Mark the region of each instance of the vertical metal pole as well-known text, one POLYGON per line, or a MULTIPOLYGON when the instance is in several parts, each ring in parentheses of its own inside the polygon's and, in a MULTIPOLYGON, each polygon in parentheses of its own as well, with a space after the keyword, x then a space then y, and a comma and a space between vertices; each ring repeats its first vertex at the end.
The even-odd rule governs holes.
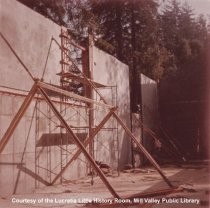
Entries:
POLYGON ((50 183, 51 183, 52 179, 52 175, 51 164, 51 148, 50 141, 51 125, 51 108, 50 110, 49 105, 47 108, 49 120, 48 118, 48 131, 49 129, 48 142, 47 140, 48 144, 47 150, 48 164, 47 162, 48 166, 47 168, 48 172, 48 175, 50 183))
MULTIPOLYGON (((89 67, 89 77, 91 81, 93 78, 93 43, 93 36, 91 35, 89 35, 89 67)), ((94 109, 94 105, 95 104, 91 103, 88 105, 90 106, 89 111, 89 135, 91 136, 93 131, 94 123, 94 112, 93 107, 94 109)), ((94 140, 92 140, 89 145, 89 153, 94 159, 94 140)), ((90 86, 89 89, 89 98, 94 99, 93 89, 90 86)), ((94 182, 93 178, 94 174, 92 168, 92 166, 90 166, 91 179, 91 183, 93 186, 94 182)))
MULTIPOLYGON (((116 125, 117 127, 117 168, 118 176, 120 176, 120 147, 119 134, 119 130, 118 121, 116 125)), ((116 97, 115 100, 116 98, 115 105, 116 106, 118 106, 118 88, 117 87, 119 86, 116 85, 116 93, 115 91, 116 95, 116 97)))
POLYGON ((69 126, 58 111, 49 98, 45 92, 40 86, 39 89, 41 93, 58 119, 60 120, 62 124, 65 128, 72 136, 76 144, 82 151, 85 156, 91 164, 100 177, 101 179, 104 183, 110 192, 114 197, 119 198, 119 196, 115 191, 106 178, 106 177, 99 167, 97 165, 94 160, 88 152, 87 152, 85 147, 69 126))
MULTIPOLYGON (((126 126, 124 123, 114 111, 113 115, 118 121, 125 130, 130 136, 131 138, 137 145, 142 152, 148 159, 151 163, 156 169, 169 186, 169 187, 173 187, 173 186, 168 179, 161 170, 159 166, 153 158, 147 151, 138 141, 131 132, 126 126)), ((83 74, 84 78, 90 85, 100 97, 102 101, 106 104, 107 104, 106 100, 104 98, 101 94, 96 88, 94 84, 86 77, 84 73, 80 72, 83 74)))
MULTIPOLYGON (((37 143, 39 140, 39 120, 40 116, 39 118, 40 111, 39 113, 38 108, 40 108, 40 100, 37 99, 36 101, 36 105, 35 112, 36 110, 35 119, 35 174, 38 175, 39 175, 39 153, 37 149, 37 143)), ((38 188, 39 184, 39 181, 37 180, 35 180, 35 188, 38 188)))
MULTIPOLYGON (((61 70, 60 85, 63 90, 63 75, 66 71, 66 67, 64 63, 65 59, 65 54, 63 50, 64 46, 64 41, 65 43, 63 35, 64 32, 62 26, 61 28, 61 32, 60 36, 61 40, 61 60, 60 62, 61 66, 61 70)), ((60 124, 60 145, 59 143, 60 151, 60 171, 62 171, 63 167, 63 152, 62 141, 62 137, 63 131, 61 123, 60 124)), ((61 113, 63 109, 62 110, 63 98, 65 96, 61 95, 60 95, 60 113, 61 113)), ((63 182, 63 176, 61 173, 60 181, 61 185, 63 182)))
MULTIPOLYGON (((152 164, 158 171, 160 174, 170 187, 174 187, 173 186, 167 178, 163 173, 160 168, 159 166, 149 153, 148 153, 145 148, 141 145, 130 131, 125 125, 121 119, 120 119, 116 113, 113 113, 113 115, 121 121, 120 124, 127 129, 127 133, 130 132, 129 135, 131 136, 132 134, 132 138, 134 137, 134 141, 137 145, 144 154, 146 150, 146 153, 150 158, 151 156, 151 160, 149 160, 152 164), (145 151, 143 151, 142 150, 144 149, 145 151)), ((80 70, 79 70, 83 76, 83 77, 90 85, 100 97, 102 101, 106 104, 107 104, 106 100, 104 98, 101 94, 97 89, 95 86, 95 84, 89 80, 85 74, 80 70)), ((56 42, 59 46, 60 47, 59 43, 56 42)))
MULTIPOLYGON (((94 130, 91 136, 86 139, 85 140, 83 145, 85 146, 83 147, 87 147, 97 134, 105 124, 110 118, 112 115, 115 109, 112 109, 103 119, 100 123, 94 130)), ((81 153, 83 151, 80 149, 78 149, 75 154, 74 154, 70 160, 66 165, 61 172, 57 174, 55 178, 53 180, 51 184, 54 184, 61 175, 63 171, 64 172, 67 169, 74 160, 76 160, 81 153)))

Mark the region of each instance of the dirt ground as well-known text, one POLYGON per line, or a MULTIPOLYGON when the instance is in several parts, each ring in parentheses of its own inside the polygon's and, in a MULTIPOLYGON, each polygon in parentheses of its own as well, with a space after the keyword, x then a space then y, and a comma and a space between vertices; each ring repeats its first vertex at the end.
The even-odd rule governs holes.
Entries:
POLYGON ((94 179, 94 184, 91 186, 91 178, 88 177, 73 181, 67 181, 61 185, 43 187, 42 189, 36 189, 33 193, 21 195, 13 195, 5 197, 0 197, 0 208, 7 208, 14 207, 18 208, 45 207, 59 208, 84 207, 150 207, 154 208, 159 207, 171 207, 175 208, 184 207, 190 208, 197 207, 206 208, 210 207, 209 202, 210 181, 209 166, 208 162, 195 162, 182 165, 165 165, 161 168, 174 186, 179 187, 179 189, 175 191, 163 193, 156 196, 148 195, 142 196, 141 193, 147 193, 170 189, 159 175, 153 168, 132 169, 125 172, 121 172, 119 177, 118 173, 114 172, 107 177, 109 181, 120 197, 127 200, 114 199, 97 175, 94 179), (135 193, 136 195, 132 199, 126 199, 135 193))

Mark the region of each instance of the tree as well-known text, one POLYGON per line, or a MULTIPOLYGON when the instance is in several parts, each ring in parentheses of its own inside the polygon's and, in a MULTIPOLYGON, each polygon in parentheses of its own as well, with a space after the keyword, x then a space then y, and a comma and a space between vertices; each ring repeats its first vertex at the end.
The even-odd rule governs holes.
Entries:
POLYGON ((41 14, 50 19, 58 24, 63 25, 65 25, 65 19, 64 21, 65 16, 64 1, 64 0, 59 1, 53 0, 17 0, 20 2, 24 4, 34 10, 41 14))
POLYGON ((100 25, 100 30, 98 34, 96 34, 100 37, 100 41, 102 39, 113 46, 114 48, 114 55, 112 51, 107 51, 107 52, 111 53, 121 60, 123 59, 123 12, 122 14, 123 6, 126 2, 124 0, 120 1, 119 0, 115 1, 109 0, 101 0, 99 1, 91 0, 91 9, 92 13, 96 16, 100 25))
MULTIPOLYGON (((166 98, 170 100, 173 99, 178 99, 180 100, 189 98, 195 95, 190 88, 193 84, 194 86, 198 86, 198 81, 202 76, 202 71, 204 68, 203 63, 203 59, 205 51, 205 47, 207 39, 207 28, 206 23, 203 17, 195 18, 189 5, 185 4, 181 7, 176 0, 172 0, 169 5, 167 5, 160 18, 161 26, 162 37, 163 37, 162 41, 166 49, 170 52, 173 57, 174 62, 171 62, 171 66, 167 66, 175 69, 168 73, 170 77, 170 86, 177 92, 175 97, 173 93, 173 98, 166 98), (174 81, 172 86, 171 79, 172 77, 174 81)), ((168 94, 170 95, 170 91, 168 94)))
POLYGON ((167 59, 167 51, 161 45, 160 40, 158 35, 159 31, 158 10, 157 11, 158 5, 155 0, 119 0, 115 1, 109 0, 102 0, 98 1, 92 1, 92 12, 97 18, 101 27, 99 36, 114 47, 114 51, 106 51, 114 55, 123 62, 129 65, 130 71, 131 95, 132 107, 133 111, 137 111, 137 106, 140 102, 140 96, 138 95, 139 83, 139 78, 138 74, 141 72, 150 77, 159 80, 163 74, 164 69, 164 65, 167 59))
POLYGON ((168 67, 174 68, 164 78, 160 84, 160 98, 161 114, 164 125, 171 131, 174 136, 178 138, 183 148, 187 151, 191 151, 192 156, 195 152, 195 147, 198 129, 202 131, 203 100, 205 100, 206 85, 205 83, 206 63, 205 59, 207 56, 207 46, 209 41, 206 21, 202 16, 196 17, 193 13, 191 8, 187 4, 181 5, 175 0, 172 0, 166 7, 160 17, 162 40, 165 47, 173 57, 174 62, 170 62, 168 67), (189 143, 195 146, 191 145, 189 148, 189 143))
POLYGON ((32 9, 50 19, 56 23, 63 26, 67 27, 70 33, 74 39, 80 42, 82 42, 87 38, 89 31, 90 30, 94 32, 98 31, 98 24, 94 16, 91 12, 90 8, 90 4, 88 0, 62 0, 58 1, 54 0, 17 0, 19 1, 32 9))

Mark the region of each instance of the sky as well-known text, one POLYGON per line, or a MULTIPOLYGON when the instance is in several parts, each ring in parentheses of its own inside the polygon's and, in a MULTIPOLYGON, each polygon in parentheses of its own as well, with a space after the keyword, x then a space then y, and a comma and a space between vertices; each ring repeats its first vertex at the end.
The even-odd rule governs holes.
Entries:
MULTIPOLYGON (((195 14, 200 15, 198 14, 210 15, 210 0, 177 0, 181 3, 185 3, 186 2, 191 6, 194 11, 195 14)), ((169 2, 167 1, 169 0, 165 0, 165 3, 169 2)))
POLYGON ((181 2, 185 2, 185 1, 190 5, 191 5, 194 10, 194 12, 199 14, 203 14, 207 15, 208 13, 210 16, 210 0, 178 0, 181 2))

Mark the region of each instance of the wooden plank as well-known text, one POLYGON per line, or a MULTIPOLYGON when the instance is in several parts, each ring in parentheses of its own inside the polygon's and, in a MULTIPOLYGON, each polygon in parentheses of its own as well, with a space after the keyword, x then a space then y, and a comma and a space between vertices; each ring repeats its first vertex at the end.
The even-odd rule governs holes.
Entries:
MULTIPOLYGON (((160 167, 154 159, 144 147, 143 145, 138 142, 138 141, 127 126, 124 123, 116 113, 114 111, 113 115, 121 126, 123 127, 126 132, 129 136, 130 139, 135 143, 136 143, 141 152, 142 152, 155 168, 168 185, 169 187, 173 187, 173 186, 169 180, 162 171, 160 167)), ((90 85, 95 91, 99 96, 102 101, 106 104, 107 104, 106 100, 104 98, 100 92, 99 92, 94 84, 93 82, 92 84, 91 80, 87 80, 89 79, 85 76, 85 74, 81 72, 84 77, 90 85)))
POLYGON ((78 147, 82 151, 84 155, 87 159, 98 174, 101 179, 112 195, 117 198, 121 198, 119 196, 108 181, 106 177, 102 171, 98 166, 94 160, 87 151, 85 147, 79 139, 74 133, 72 129, 70 127, 66 122, 62 116, 58 111, 55 106, 54 106, 52 102, 45 92, 41 87, 38 87, 42 95, 45 99, 49 106, 52 110, 57 118, 59 119, 61 123, 64 127, 72 136, 75 142, 78 147))
MULTIPOLYGON (((56 74, 62 77, 62 78, 66 78, 74 80, 82 83, 89 86, 89 82, 87 82, 85 78, 81 76, 73 74, 74 73, 69 72, 61 73, 62 72, 56 74)), ((99 88, 108 87, 102 84, 89 79, 90 81, 94 83, 97 88, 99 88)))
MULTIPOLYGON (((100 123, 93 131, 90 137, 89 137, 85 140, 83 145, 85 146, 83 147, 87 147, 97 134, 102 128, 112 115, 114 111, 114 109, 110 111, 103 119, 100 123)), ((80 149, 78 149, 67 164, 66 165, 56 176, 53 180, 51 184, 53 184, 57 181, 60 176, 61 178, 61 176, 74 160, 76 160, 82 152, 82 150, 80 149)))
POLYGON ((42 88, 50 90, 54 92, 56 92, 63 95, 71 97, 79 101, 82 101, 88 103, 94 104, 102 107, 110 109, 115 107, 101 102, 98 102, 89 98, 84 97, 68 91, 64 90, 52 85, 39 81, 38 82, 38 86, 40 86, 42 88))
POLYGON ((122 126, 125 131, 129 136, 129 137, 137 146, 140 150, 150 162, 159 173, 161 176, 165 181, 168 185, 170 187, 174 187, 169 180, 165 175, 158 164, 157 163, 147 150, 146 150, 142 144, 138 142, 138 141, 135 137, 130 130, 119 117, 116 113, 113 113, 113 115, 121 126, 122 126))
POLYGON ((38 181, 47 186, 51 185, 50 184, 50 183, 42 178, 42 177, 35 173, 31 170, 24 166, 20 165, 18 165, 17 168, 21 171, 25 173, 33 178, 38 181))

